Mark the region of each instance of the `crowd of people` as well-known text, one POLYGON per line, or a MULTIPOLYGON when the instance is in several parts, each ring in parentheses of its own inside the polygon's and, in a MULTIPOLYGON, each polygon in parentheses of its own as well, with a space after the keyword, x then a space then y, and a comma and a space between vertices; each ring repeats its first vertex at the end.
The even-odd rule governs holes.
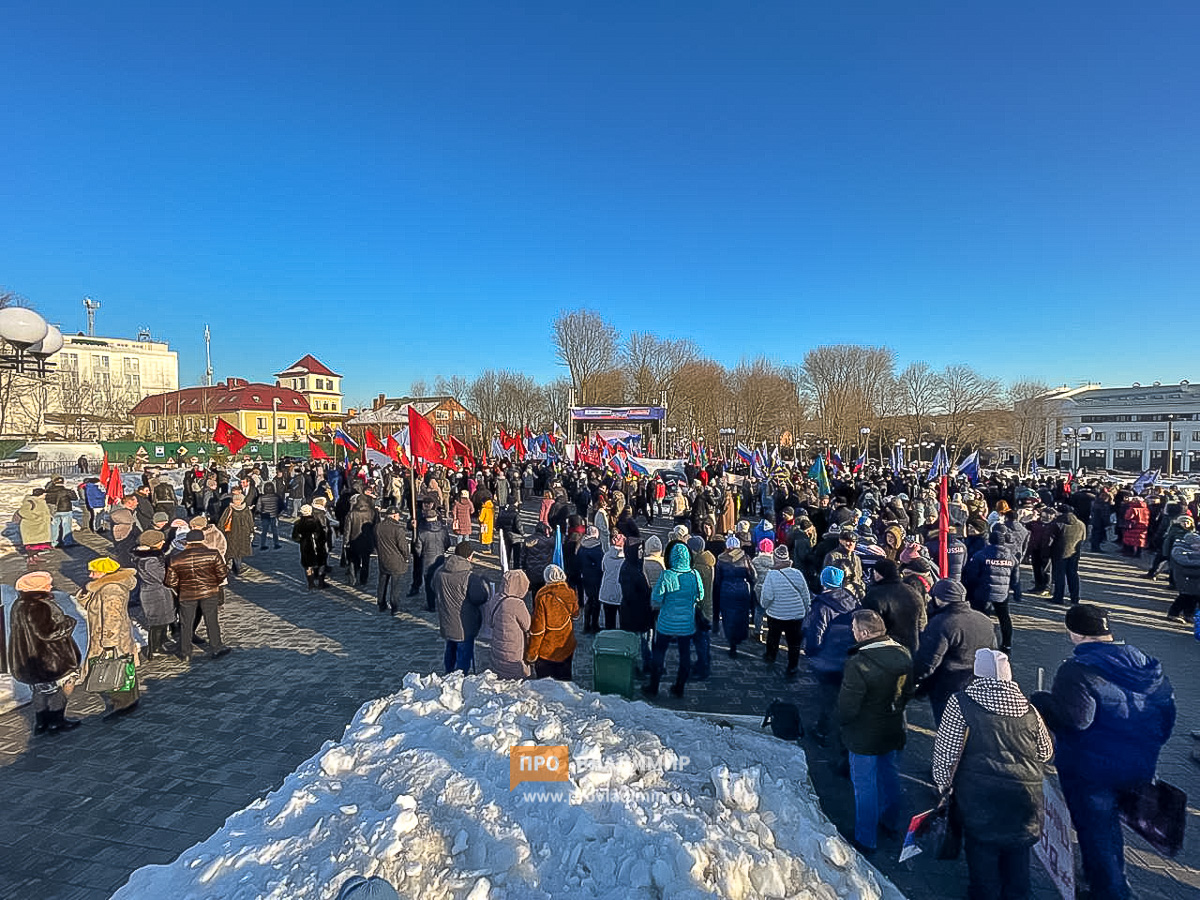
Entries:
MULTIPOLYGON (((219 626, 225 588, 255 554, 280 550, 280 519, 289 519, 309 591, 327 589, 332 568, 339 564, 352 587, 368 591, 373 557, 378 567, 374 597, 381 614, 401 612, 403 585, 437 617, 445 672, 476 670, 476 640, 489 643, 487 664, 503 677, 571 679, 577 635, 618 628, 638 636, 643 694, 657 697, 672 654, 677 658, 670 694, 682 698, 690 681, 710 678, 714 636, 722 637, 730 659, 758 653, 772 667, 785 643, 784 686, 809 673, 819 711, 813 730, 852 781, 856 810, 854 842, 866 854, 904 824, 897 760, 906 740, 905 707, 928 697, 938 731, 931 765, 934 782, 950 795, 964 834, 973 897, 1027 897, 1030 849, 1041 833, 1043 768, 1053 755, 1077 832, 1092 898, 1127 897, 1116 800, 1153 776, 1159 751, 1174 727, 1174 694, 1159 662, 1114 639, 1105 609, 1082 601, 1077 565, 1085 542, 1098 552, 1111 540, 1131 557, 1154 551, 1146 576, 1154 579, 1164 563, 1179 595, 1167 616, 1194 616, 1200 595, 1200 539, 1195 532, 1196 502, 1153 487, 1145 496, 1099 484, 993 477, 975 487, 960 479, 949 494, 943 568, 937 489, 913 473, 882 470, 836 474, 827 490, 797 469, 778 468, 768 479, 714 465, 642 477, 563 462, 501 463, 459 473, 435 466, 419 476, 396 466, 300 461, 279 465, 203 466, 193 459, 178 495, 173 482, 145 472, 142 485, 108 511, 112 551, 88 564, 94 578, 81 594, 98 647, 140 660, 127 612, 132 602, 147 629, 147 659, 170 651, 187 663, 201 640, 215 659, 226 653, 219 626), (1012 679, 1010 656, 1021 651, 1009 607, 1028 593, 1066 605, 1065 627, 1076 649, 1046 692, 1026 697, 1012 679), (672 522, 666 538, 647 532, 659 518, 672 522), (502 574, 480 565, 481 558, 500 559, 502 574)), ((35 568, 47 545, 69 543, 74 502, 94 508, 87 478, 77 494, 58 477, 26 498, 18 515, 31 570, 19 583, 13 615, 13 658, 26 660, 18 678, 35 686, 37 730, 68 729, 63 689, 88 663, 69 651, 69 618, 55 603, 49 575, 35 568)), ((110 699, 114 716, 137 705, 137 685, 110 699)))

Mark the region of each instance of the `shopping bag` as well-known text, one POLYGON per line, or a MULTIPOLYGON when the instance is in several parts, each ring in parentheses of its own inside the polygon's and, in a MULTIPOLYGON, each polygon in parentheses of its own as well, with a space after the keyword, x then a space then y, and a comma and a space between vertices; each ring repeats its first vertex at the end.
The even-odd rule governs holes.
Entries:
POLYGON ((104 693, 125 691, 130 689, 136 677, 132 655, 121 656, 109 655, 89 659, 87 677, 83 686, 85 690, 91 693, 104 693))

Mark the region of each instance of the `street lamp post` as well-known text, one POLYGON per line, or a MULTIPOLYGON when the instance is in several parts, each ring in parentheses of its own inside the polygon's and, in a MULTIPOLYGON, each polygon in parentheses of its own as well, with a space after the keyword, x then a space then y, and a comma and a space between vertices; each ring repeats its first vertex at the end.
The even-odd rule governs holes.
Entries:
POLYGON ((901 437, 897 440, 897 444, 899 448, 899 456, 902 461, 905 448, 907 442, 906 438, 901 437))
POLYGON ((862 427, 860 430, 860 434, 864 442, 863 447, 863 453, 866 461, 868 464, 870 460, 869 445, 869 439, 871 432, 871 427, 862 427))
POLYGON ((1167 424, 1167 462, 1166 467, 1167 477, 1173 477, 1173 426, 1174 414, 1169 414, 1166 416, 1167 424))
POLYGON ((1062 430, 1063 435, 1066 440, 1066 445, 1069 450, 1070 446, 1073 442, 1072 471, 1078 471, 1079 467, 1080 445, 1080 440, 1089 437, 1093 433, 1093 429, 1089 426, 1085 426, 1077 428, 1070 426, 1064 426, 1062 430))
POLYGON ((278 462, 278 451, 277 428, 278 420, 277 416, 279 401, 278 397, 272 398, 272 431, 273 453, 273 463, 277 468, 278 462))
POLYGON ((726 427, 718 429, 722 440, 723 452, 727 460, 731 458, 732 454, 733 435, 735 434, 735 429, 731 427, 726 427))

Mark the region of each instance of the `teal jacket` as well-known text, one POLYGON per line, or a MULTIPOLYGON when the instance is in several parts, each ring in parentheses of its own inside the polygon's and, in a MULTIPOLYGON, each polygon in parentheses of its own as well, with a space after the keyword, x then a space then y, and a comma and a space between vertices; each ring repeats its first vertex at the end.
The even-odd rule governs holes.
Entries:
POLYGON ((655 628, 658 633, 669 636, 689 636, 695 632, 695 607, 704 597, 703 583, 697 572, 692 569, 690 552, 684 544, 677 544, 672 548, 668 562, 669 567, 659 578, 652 592, 652 605, 660 610, 655 628))

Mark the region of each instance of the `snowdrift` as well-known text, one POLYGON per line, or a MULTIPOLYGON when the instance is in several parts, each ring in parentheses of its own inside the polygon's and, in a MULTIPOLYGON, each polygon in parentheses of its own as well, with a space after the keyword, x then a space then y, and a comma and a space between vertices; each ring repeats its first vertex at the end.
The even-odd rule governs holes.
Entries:
POLYGON ((701 898, 799 897, 808 900, 900 898, 901 894, 853 851, 820 812, 801 749, 764 734, 694 720, 649 705, 585 692, 568 683, 503 681, 488 673, 474 677, 408 675, 400 692, 363 705, 339 743, 330 743, 285 779, 280 789, 230 817, 225 827, 166 866, 149 866, 134 872, 113 899, 186 898, 332 898, 351 874, 378 875, 395 884, 403 897, 434 898, 701 898), (510 791, 510 748, 534 744, 569 747, 569 782, 521 783, 510 791))

